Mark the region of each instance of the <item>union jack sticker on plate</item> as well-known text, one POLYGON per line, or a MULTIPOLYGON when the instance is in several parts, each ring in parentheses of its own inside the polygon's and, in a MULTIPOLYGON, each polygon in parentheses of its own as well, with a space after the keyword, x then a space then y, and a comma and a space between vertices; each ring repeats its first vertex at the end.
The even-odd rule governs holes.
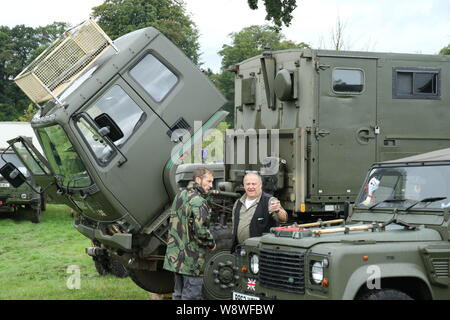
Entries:
POLYGON ((247 290, 250 290, 255 291, 256 287, 256 279, 250 279, 249 277, 247 284, 247 290))

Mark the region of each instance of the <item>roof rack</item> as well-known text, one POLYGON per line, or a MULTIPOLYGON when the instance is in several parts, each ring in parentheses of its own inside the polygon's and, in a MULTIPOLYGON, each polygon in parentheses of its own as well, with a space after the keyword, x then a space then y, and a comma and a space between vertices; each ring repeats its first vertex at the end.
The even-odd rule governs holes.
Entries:
POLYGON ((60 104, 58 97, 85 69, 109 47, 113 47, 117 53, 117 48, 113 45, 112 41, 100 27, 91 18, 70 29, 64 33, 62 37, 56 40, 18 75, 13 80, 34 103, 38 104, 53 98, 60 104))

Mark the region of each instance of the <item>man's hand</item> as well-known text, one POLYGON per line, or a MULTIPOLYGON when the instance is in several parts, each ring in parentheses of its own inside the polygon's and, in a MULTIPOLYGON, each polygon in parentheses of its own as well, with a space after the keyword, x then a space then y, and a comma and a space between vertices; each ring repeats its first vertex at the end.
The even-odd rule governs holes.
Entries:
POLYGON ((271 201, 269 205, 269 212, 276 212, 279 222, 286 222, 288 219, 287 213, 282 207, 280 203, 280 201, 271 201))

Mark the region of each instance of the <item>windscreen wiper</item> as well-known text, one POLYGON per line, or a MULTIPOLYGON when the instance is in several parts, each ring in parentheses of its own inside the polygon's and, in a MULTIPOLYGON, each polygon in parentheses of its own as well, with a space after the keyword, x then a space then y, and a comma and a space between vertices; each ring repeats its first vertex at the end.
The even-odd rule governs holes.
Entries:
POLYGON ((383 203, 391 203, 407 201, 410 199, 403 199, 393 198, 389 198, 391 199, 386 199, 375 204, 368 208, 368 210, 371 210, 376 207, 380 204, 383 203))
POLYGON ((407 211, 415 206, 420 203, 430 203, 447 199, 447 197, 443 197, 444 196, 440 197, 431 197, 425 198, 421 200, 417 201, 405 209, 405 211, 407 211))

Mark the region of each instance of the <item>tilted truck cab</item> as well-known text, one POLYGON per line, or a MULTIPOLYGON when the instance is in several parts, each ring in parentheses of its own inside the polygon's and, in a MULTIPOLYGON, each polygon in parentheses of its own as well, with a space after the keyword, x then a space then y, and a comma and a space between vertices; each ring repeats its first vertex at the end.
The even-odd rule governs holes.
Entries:
MULTIPOLYGON (((226 101, 205 75, 173 44, 162 34, 154 28, 146 28, 132 32, 110 42, 93 21, 88 21, 68 33, 39 58, 43 63, 33 63, 16 78, 17 83, 41 107, 31 122, 48 161, 48 183, 56 187, 56 192, 67 199, 70 206, 80 213, 74 227, 84 235, 107 248, 131 270, 130 275, 137 284, 152 292, 171 292, 173 287, 172 274, 162 271, 162 261, 165 250, 164 231, 167 226, 167 215, 163 215, 176 191, 175 175, 177 160, 187 150, 173 151, 187 132, 193 138, 182 142, 191 146, 198 137, 193 134, 201 129, 211 128, 226 116, 226 112, 217 112, 226 101), (32 95, 39 90, 27 90, 33 78, 54 73, 57 67, 66 68, 54 77, 45 88, 43 96, 32 95), (80 43, 80 50, 89 45, 89 49, 72 65, 66 66, 60 56, 77 57, 77 51, 69 46, 80 43), (92 38, 106 38, 106 44, 92 48, 92 38), (42 65, 47 65, 48 70, 40 71, 42 65)), ((19 148, 18 141, 12 143, 15 148, 19 148)))

